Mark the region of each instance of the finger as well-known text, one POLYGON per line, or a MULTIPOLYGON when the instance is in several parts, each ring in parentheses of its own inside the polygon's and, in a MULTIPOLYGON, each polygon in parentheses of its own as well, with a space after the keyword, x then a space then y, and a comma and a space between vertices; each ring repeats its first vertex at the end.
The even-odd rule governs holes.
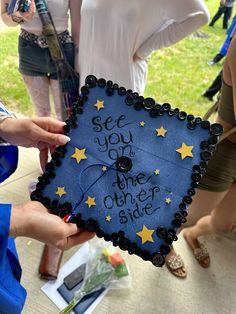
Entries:
POLYGON ((60 121, 50 117, 34 117, 36 118, 32 118, 32 122, 39 126, 39 127, 45 129, 43 130, 49 131, 53 133, 64 133, 64 131, 63 127, 65 126, 65 122, 60 121))
MULTIPOLYGON (((40 142, 44 142, 46 144, 45 146, 60 145, 64 145, 70 141, 70 138, 67 136, 63 134, 52 133, 45 130, 39 127, 34 131, 36 131, 35 138, 38 145, 40 142)), ((42 150, 42 144, 39 145, 41 145, 40 147, 42 150)))
POLYGON ((64 250, 67 250, 73 247, 73 246, 81 244, 91 239, 95 236, 95 233, 90 232, 86 230, 83 231, 77 234, 71 236, 67 238, 67 241, 64 247, 64 250))
POLYGON ((45 167, 48 161, 48 148, 43 148, 45 149, 41 149, 39 154, 40 164, 42 171, 46 170, 45 169, 45 167))

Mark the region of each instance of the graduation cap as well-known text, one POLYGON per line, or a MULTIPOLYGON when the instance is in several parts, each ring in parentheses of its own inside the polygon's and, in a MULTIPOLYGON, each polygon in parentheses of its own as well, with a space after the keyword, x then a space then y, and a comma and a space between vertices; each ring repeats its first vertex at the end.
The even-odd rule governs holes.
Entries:
POLYGON ((162 266, 165 261, 165 257, 169 252, 171 243, 177 239, 176 231, 186 220, 187 208, 191 203, 195 190, 205 171, 219 137, 222 133, 222 127, 218 124, 212 124, 192 115, 188 115, 177 108, 173 109, 168 103, 160 104, 151 98, 145 98, 110 81, 90 75, 86 79, 86 84, 81 89, 81 93, 73 108, 72 114, 66 122, 65 132, 72 140, 64 146, 59 146, 52 155, 52 159, 46 166, 46 171, 39 179, 36 191, 32 193, 32 199, 40 201, 53 213, 62 217, 65 221, 76 223, 79 228, 85 228, 96 233, 98 237, 102 237, 107 241, 112 241, 113 245, 152 262, 156 266, 162 266))

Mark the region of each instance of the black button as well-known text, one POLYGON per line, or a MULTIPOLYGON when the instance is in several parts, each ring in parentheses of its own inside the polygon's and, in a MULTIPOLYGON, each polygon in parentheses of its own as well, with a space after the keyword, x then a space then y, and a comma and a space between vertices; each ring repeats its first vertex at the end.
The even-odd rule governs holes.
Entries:
POLYGON ((30 196, 31 200, 34 201, 41 201, 42 195, 40 191, 38 190, 34 191, 33 191, 30 196))
POLYGON ((199 182, 200 181, 202 176, 201 175, 200 173, 196 172, 194 172, 191 177, 194 182, 199 182))
POLYGON ((99 238, 103 238, 104 236, 104 231, 102 229, 98 229, 96 232, 97 237, 99 238))
POLYGON ((164 244, 160 246, 160 251, 163 255, 167 255, 170 251, 171 250, 169 245, 164 244))
POLYGON ((51 203, 49 198, 45 197, 44 196, 41 200, 42 204, 46 207, 48 208, 50 206, 50 202, 51 203))
POLYGON ((188 222, 187 221, 187 220, 184 216, 182 219, 181 217, 181 222, 184 223, 188 222))
MULTIPOLYGON (((132 95, 132 96, 134 99, 138 99, 140 97, 138 93, 137 92, 133 92, 132 95)), ((142 97, 142 96, 141 95, 141 97, 142 97)))
POLYGON ((181 210, 185 210, 186 208, 186 204, 184 203, 180 203, 179 206, 180 211, 181 210))
POLYGON ((141 252, 141 258, 145 261, 146 261, 150 260, 151 256, 151 255, 148 251, 144 250, 141 252))
POLYGON ((172 223, 173 227, 177 228, 181 227, 181 223, 182 224, 180 219, 178 218, 174 218, 172 221, 172 223))
POLYGON ((143 102, 143 105, 145 109, 150 110, 154 108, 156 104, 154 99, 149 97, 150 98, 145 98, 143 102))
POLYGON ((176 218, 181 218, 183 216, 179 213, 175 213, 174 216, 176 218))
POLYGON ((185 120, 187 116, 186 112, 181 111, 177 114, 179 115, 177 116, 179 120, 185 120))
POLYGON ((198 186, 198 182, 192 182, 191 184, 191 188, 196 189, 198 186))
POLYGON ((194 130, 196 128, 196 124, 195 121, 191 121, 187 124, 187 128, 191 130, 194 130))
POLYGON ((106 93, 108 96, 112 96, 114 93, 114 89, 113 88, 108 86, 106 89, 106 93))
POLYGON ((84 228, 85 226, 85 221, 82 219, 78 219, 76 223, 77 226, 80 230, 80 228, 84 228))
POLYGON ((109 87, 113 87, 113 82, 110 80, 107 81, 107 86, 109 87))
POLYGON ((130 106, 133 105, 134 101, 133 97, 129 95, 128 95, 125 100, 126 105, 130 106))
POLYGON ((203 120, 199 117, 198 116, 195 120, 196 124, 200 124, 202 121, 203 120))
POLYGON ((202 169, 206 170, 207 168, 207 163, 203 161, 201 161, 200 164, 201 169, 204 170, 202 169))
POLYGON ((99 227, 99 225, 97 221, 91 218, 86 222, 86 229, 91 232, 95 232, 99 227))
POLYGON ((160 115, 159 114, 160 109, 156 108, 152 108, 154 109, 151 109, 149 113, 152 118, 154 118, 160 115))
POLYGON ((190 114, 188 114, 187 117, 187 121, 189 121, 189 122, 195 119, 194 115, 190 114))
POLYGON ((54 179, 56 175, 53 171, 49 171, 51 172, 48 172, 49 178, 54 179))
POLYGON ((134 109, 137 111, 141 110, 142 108, 143 110, 143 104, 140 102, 136 102, 134 105, 134 109))
POLYGON ((118 156, 116 163, 117 170, 121 171, 122 172, 127 172, 131 170, 132 166, 132 161, 129 157, 123 156, 119 157, 118 156))
POLYGON ((63 126, 64 133, 67 134, 70 132, 70 126, 67 124, 63 126))
POLYGON ((61 160, 57 159, 58 160, 54 160, 54 163, 56 167, 62 166, 60 165, 62 164, 61 160))
POLYGON ((161 226, 157 228, 156 232, 157 236, 161 239, 164 239, 166 237, 167 233, 166 228, 162 226, 161 226))
POLYGON ((83 108, 79 106, 78 106, 76 110, 76 113, 81 114, 83 113, 83 108))
POLYGON ((84 96, 85 95, 89 94, 89 87, 87 86, 82 86, 81 88, 81 92, 84 96))
POLYGON ((85 81, 87 85, 88 83, 89 87, 95 87, 97 82, 97 78, 93 75, 88 75, 90 76, 87 76, 85 81))
POLYGON ((72 211, 72 204, 70 202, 66 202, 61 206, 64 208, 70 211, 72 211))
POLYGON ((218 136, 211 136, 208 140, 209 144, 214 145, 216 145, 218 141, 218 136))
POLYGON ((50 172, 54 170, 55 168, 55 167, 52 162, 50 162, 46 164, 45 169, 46 171, 50 172))
POLYGON ((189 197, 190 196, 194 196, 196 192, 195 191, 194 189, 189 189, 188 192, 189 197))
POLYGON ((172 237, 174 237, 176 235, 176 231, 175 230, 171 228, 171 229, 168 230, 168 234, 172 237))
POLYGON ((127 250, 129 246, 129 242, 127 240, 129 239, 123 238, 119 238, 118 240, 118 244, 120 249, 125 251, 126 250, 127 250))
POLYGON ((106 85, 106 80, 102 78, 101 77, 98 81, 98 86, 102 88, 104 88, 106 85))
POLYGON ((211 157, 211 155, 212 155, 210 151, 206 150, 202 152, 201 152, 200 156, 202 160, 207 161, 209 161, 211 157))
POLYGON ((174 109, 170 109, 168 112, 168 115, 171 116, 175 115, 174 109))
POLYGON ((126 89, 123 87, 119 87, 118 92, 119 95, 122 96, 126 95, 126 89))
POLYGON ((136 244, 135 243, 131 243, 129 246, 128 251, 129 254, 134 254, 137 248, 136 244))
POLYGON ((123 230, 119 230, 121 231, 118 231, 118 236, 120 237, 124 237, 125 236, 125 232, 123 230))
POLYGON ((192 198, 190 196, 186 196, 183 198, 183 202, 187 204, 188 205, 190 205, 192 202, 192 198))
POLYGON ((168 103, 163 103, 162 107, 164 111, 169 111, 171 108, 170 104, 168 103))
POLYGON ((65 154, 67 151, 67 149, 65 145, 63 146, 58 146, 56 149, 56 151, 62 154, 65 154))
POLYGON ((200 172, 201 170, 200 166, 199 165, 195 165, 192 167, 192 171, 195 172, 200 172))
POLYGON ((113 241, 117 240, 119 236, 118 237, 118 233, 112 233, 111 236, 111 240, 113 241))
POLYGON ((162 267, 164 265, 165 261, 165 260, 164 256, 159 253, 156 253, 152 255, 151 260, 153 265, 157 267, 162 267))
POLYGON ((210 127, 210 122, 206 120, 204 121, 202 121, 201 124, 202 128, 205 129, 209 129, 210 127))
POLYGON ((203 150, 205 150, 209 148, 209 142, 207 141, 202 141, 200 144, 200 148, 203 150))
POLYGON ((117 90, 119 87, 120 86, 116 83, 112 86, 114 87, 112 88, 117 90))
POLYGON ((218 124, 219 123, 215 123, 210 126, 210 130, 209 130, 212 135, 219 136, 223 133, 223 129, 222 125, 218 124))
POLYGON ((173 241, 172 237, 170 236, 168 236, 165 238, 165 242, 169 245, 171 245, 173 241))
POLYGON ((105 241, 110 241, 111 240, 111 236, 110 235, 105 233, 103 237, 105 241))
POLYGON ((174 109, 174 114, 178 115, 177 114, 179 113, 179 109, 177 108, 174 109))

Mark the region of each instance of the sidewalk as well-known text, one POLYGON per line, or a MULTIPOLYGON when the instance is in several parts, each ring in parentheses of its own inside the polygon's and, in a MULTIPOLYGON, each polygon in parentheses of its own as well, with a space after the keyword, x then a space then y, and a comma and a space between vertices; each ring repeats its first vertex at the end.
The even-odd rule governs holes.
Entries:
MULTIPOLYGON (((229 238, 216 236, 208 237, 203 239, 212 257, 211 267, 207 269, 200 268, 194 259, 187 245, 181 236, 179 240, 176 244, 176 248, 184 258, 186 266, 188 270, 188 278, 184 280, 176 278, 170 274, 166 268, 158 269, 148 262, 144 262, 135 256, 130 256, 122 251, 122 254, 126 259, 132 273, 133 286, 130 292, 121 293, 117 291, 109 292, 108 294, 94 311, 95 314, 119 314, 123 313, 136 314, 173 314, 177 313, 188 314, 232 314, 236 313, 236 300, 235 296, 236 276, 235 266, 236 258, 236 242, 229 238)), ((59 312, 55 305, 39 290, 44 282, 38 278, 37 271, 42 249, 42 244, 36 241, 25 238, 18 238, 16 242, 23 270, 22 282, 28 292, 28 298, 24 309, 23 314, 55 314, 59 312)), ((1 185, 0 190, 0 198, 2 203, 6 202, 17 203, 29 200, 28 189, 29 182, 36 179, 39 174, 38 153, 36 149, 20 149, 20 156, 19 167, 15 174, 1 185)), ((64 254, 63 263, 78 249, 74 248, 64 254)))

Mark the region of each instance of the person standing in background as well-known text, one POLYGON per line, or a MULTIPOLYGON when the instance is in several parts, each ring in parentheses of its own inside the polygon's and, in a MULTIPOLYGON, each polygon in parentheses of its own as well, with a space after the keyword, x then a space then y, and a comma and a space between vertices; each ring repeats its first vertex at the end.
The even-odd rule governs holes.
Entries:
POLYGON ((99 78, 102 77, 134 91, 142 95, 146 84, 148 66, 146 62, 153 51, 159 49, 170 46, 176 43, 189 35, 208 22, 209 16, 208 10, 203 0, 149 0, 148 2, 144 0, 132 0, 128 1, 124 0, 111 1, 101 0, 84 0, 79 2, 81 3, 81 15, 80 38, 77 70, 80 74, 80 84, 84 85, 86 76, 92 74, 99 78))
MULTIPOLYGON (((61 120, 63 117, 61 105, 61 95, 57 75, 57 71, 54 62, 51 57, 46 41, 42 33, 42 23, 36 11, 34 0, 32 0, 28 12, 22 13, 18 11, 9 17, 7 11, 7 7, 10 0, 1 0, 1 17, 5 24, 9 26, 16 26, 20 23, 21 31, 19 37, 18 49, 19 53, 19 70, 26 85, 36 110, 38 116, 51 116, 50 99, 50 90, 52 94, 55 111, 57 118, 61 120)), ((75 54, 78 50, 79 36, 79 26, 80 22, 78 16, 73 13, 80 9, 78 6, 79 1, 75 0, 48 0, 47 4, 55 26, 61 44, 66 58, 70 65, 74 67, 75 54), (68 30, 69 12, 71 17, 72 38, 68 30)))
POLYGON ((223 13, 223 29, 228 29, 228 24, 232 14, 233 9, 235 2, 235 0, 221 0, 220 3, 220 5, 217 12, 216 13, 213 17, 209 25, 209 26, 213 27, 215 23, 222 15, 223 13))

